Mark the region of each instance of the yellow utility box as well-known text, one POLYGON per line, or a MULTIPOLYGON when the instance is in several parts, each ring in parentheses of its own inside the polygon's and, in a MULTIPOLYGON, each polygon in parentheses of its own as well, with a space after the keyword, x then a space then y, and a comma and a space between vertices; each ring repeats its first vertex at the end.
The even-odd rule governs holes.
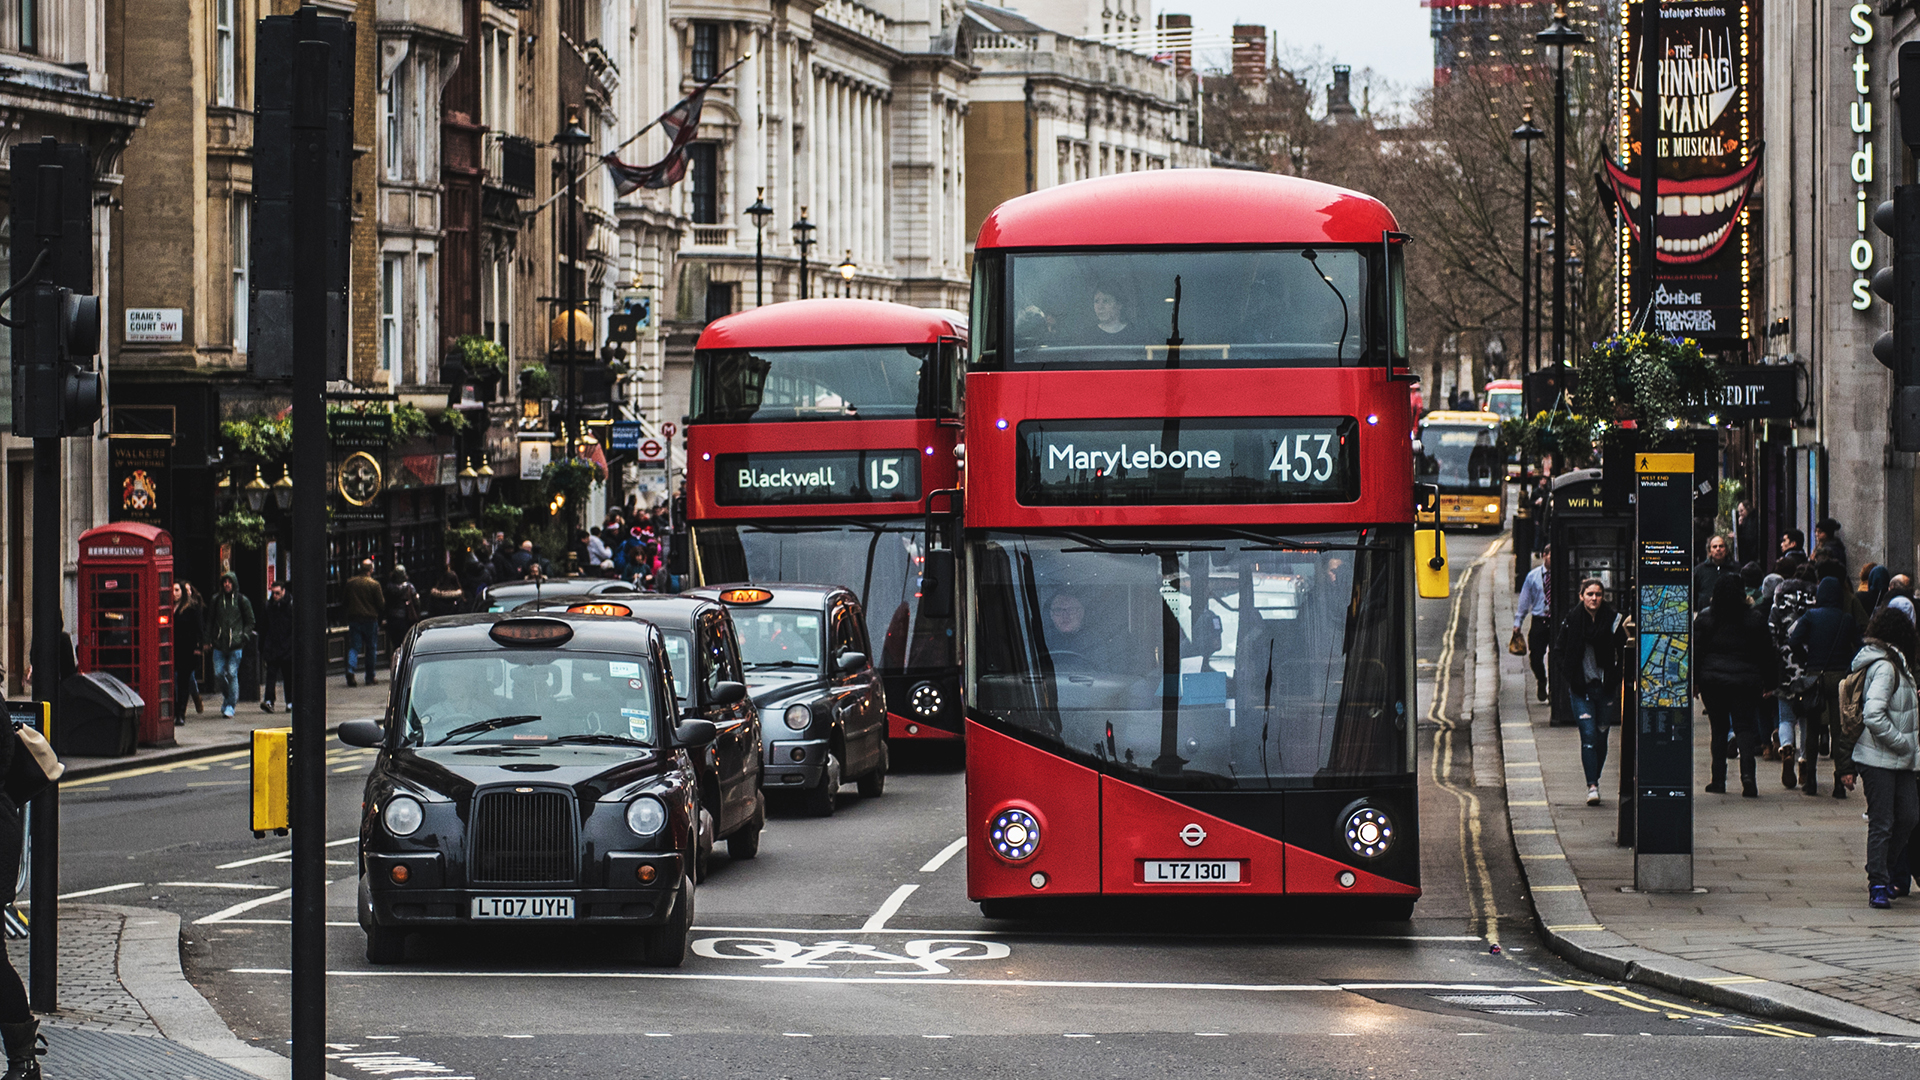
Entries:
POLYGON ((289 784, 291 727, 257 729, 252 732, 251 759, 251 828, 256 838, 263 837, 270 831, 283 836, 288 832, 290 817, 290 793, 289 784))

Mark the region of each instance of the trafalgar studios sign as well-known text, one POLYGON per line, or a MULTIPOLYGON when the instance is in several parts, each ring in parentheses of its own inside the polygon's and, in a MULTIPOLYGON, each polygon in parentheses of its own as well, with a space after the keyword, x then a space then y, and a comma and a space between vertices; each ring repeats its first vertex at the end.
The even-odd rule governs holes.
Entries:
POLYGON ((1869 228, 1869 187, 1875 180, 1874 139, 1875 119, 1869 79, 1871 65, 1867 57, 1867 46, 1875 37, 1874 8, 1865 3, 1856 3, 1848 10, 1849 39, 1855 50, 1850 66, 1853 100, 1849 102, 1848 123, 1856 142, 1848 160, 1848 176, 1855 186, 1855 213, 1856 237, 1848 248, 1848 263, 1855 275, 1851 290, 1851 307, 1858 311, 1866 311, 1873 302, 1870 275, 1875 262, 1875 251, 1869 228))
POLYGON ((1657 30, 1650 41, 1639 40, 1637 14, 1624 14, 1619 63, 1628 76, 1622 82, 1618 106, 1632 121, 1621 126, 1616 160, 1607 160, 1603 178, 1620 212, 1620 283, 1623 327, 1633 325, 1643 304, 1631 295, 1633 264, 1640 242, 1640 115, 1650 95, 1657 104, 1658 201, 1656 205, 1656 267, 1652 315, 1653 329, 1706 342, 1735 343, 1751 335, 1753 245, 1751 203, 1760 161, 1753 138, 1752 87, 1757 76, 1751 3, 1735 0, 1637 0, 1657 3, 1657 30))

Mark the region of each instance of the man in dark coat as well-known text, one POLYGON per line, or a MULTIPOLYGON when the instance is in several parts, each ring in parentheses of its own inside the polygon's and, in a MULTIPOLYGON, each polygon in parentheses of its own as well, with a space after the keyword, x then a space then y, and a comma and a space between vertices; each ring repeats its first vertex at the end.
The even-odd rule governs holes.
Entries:
POLYGON ((1739 567, 1732 556, 1730 545, 1725 537, 1716 535, 1708 540, 1708 557, 1694 568, 1692 578, 1694 611, 1703 611, 1708 607, 1716 584, 1723 576, 1739 577, 1739 567))
MULTIPOLYGON (((1788 641, 1803 658, 1803 669, 1820 674, 1821 690, 1818 717, 1810 718, 1809 729, 1800 752, 1800 779, 1804 794, 1818 795, 1816 764, 1817 743, 1828 738, 1831 726, 1837 718, 1838 689, 1861 646, 1861 632, 1847 608, 1848 591, 1839 578, 1825 577, 1816 586, 1816 604, 1789 628, 1788 641)), ((1851 773, 1851 761, 1834 760, 1836 782, 1834 798, 1845 798, 1845 789, 1836 778, 1851 773)))
POLYGON ((350 687, 356 686, 355 671, 363 666, 368 686, 375 685, 376 650, 380 622, 384 614, 384 589, 374 577, 374 561, 366 558, 361 562, 358 573, 346 582, 344 588, 344 611, 348 624, 346 685, 350 687))
POLYGON ((1759 741, 1759 715, 1762 701, 1777 681, 1778 658, 1765 620, 1749 606, 1744 587, 1738 577, 1728 576, 1716 583, 1708 609, 1696 618, 1693 632, 1694 682, 1710 722, 1711 780, 1705 789, 1710 793, 1725 793, 1730 740, 1737 743, 1742 796, 1757 797, 1756 757, 1759 741))
POLYGON ((291 673, 290 667, 293 653, 294 627, 292 605, 287 582, 281 580, 273 583, 261 612, 258 627, 263 689, 261 710, 268 713, 273 713, 276 683, 285 682, 288 697, 287 710, 292 712, 291 673))
POLYGON ((215 677, 223 689, 223 717, 233 717, 238 700, 241 659, 255 629, 255 615, 249 599, 239 590, 237 575, 230 571, 221 576, 220 590, 208 603, 206 632, 212 647, 215 677))

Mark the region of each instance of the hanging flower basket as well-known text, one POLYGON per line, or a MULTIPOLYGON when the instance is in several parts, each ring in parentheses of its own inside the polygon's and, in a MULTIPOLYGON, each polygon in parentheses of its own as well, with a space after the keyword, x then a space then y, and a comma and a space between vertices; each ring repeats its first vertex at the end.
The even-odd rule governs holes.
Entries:
POLYGON ((1696 341, 1642 332, 1612 336, 1594 345, 1579 361, 1570 395, 1574 412, 1588 417, 1609 418, 1616 422, 1630 421, 1656 439, 1671 426, 1702 421, 1716 409, 1725 380, 1719 365, 1704 355, 1696 341))

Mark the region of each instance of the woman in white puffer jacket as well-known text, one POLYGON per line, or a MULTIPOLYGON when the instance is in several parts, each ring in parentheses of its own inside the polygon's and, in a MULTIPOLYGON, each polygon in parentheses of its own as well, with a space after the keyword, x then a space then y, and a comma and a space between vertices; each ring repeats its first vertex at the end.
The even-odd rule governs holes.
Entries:
POLYGON ((1913 660, 1920 641, 1913 623, 1902 611, 1881 607, 1869 622, 1863 646, 1851 665, 1854 672, 1866 669, 1861 728, 1852 749, 1852 759, 1865 789, 1868 817, 1866 868, 1869 882, 1870 907, 1887 908, 1893 898, 1888 866, 1901 861, 1907 842, 1920 818, 1920 787, 1915 778, 1920 769, 1920 694, 1916 694, 1913 660))

